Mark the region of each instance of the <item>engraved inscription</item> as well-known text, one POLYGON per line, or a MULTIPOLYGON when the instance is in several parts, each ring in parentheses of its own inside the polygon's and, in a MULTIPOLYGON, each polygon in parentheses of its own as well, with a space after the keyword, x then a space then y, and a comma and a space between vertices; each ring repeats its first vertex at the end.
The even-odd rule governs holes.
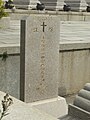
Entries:
POLYGON ((38 93, 43 94, 47 86, 46 87, 44 80, 45 82, 45 46, 46 42, 45 44, 45 39, 43 35, 41 40, 40 47, 40 57, 41 55, 40 60, 40 82, 37 88, 36 89, 40 92, 38 93))
POLYGON ((44 81, 45 79, 45 40, 43 35, 41 42, 41 61, 40 65, 41 75, 41 81, 44 81))
POLYGON ((40 26, 43 26, 43 33, 45 30, 45 28, 47 25, 46 26, 44 21, 43 24, 40 26))

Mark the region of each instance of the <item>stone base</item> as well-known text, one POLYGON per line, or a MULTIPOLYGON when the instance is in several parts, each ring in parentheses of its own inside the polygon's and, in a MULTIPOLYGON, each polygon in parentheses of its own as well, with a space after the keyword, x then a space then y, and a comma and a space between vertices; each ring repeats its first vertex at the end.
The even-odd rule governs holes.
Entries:
POLYGON ((65 98, 57 96, 59 97, 55 98, 54 98, 40 101, 31 103, 27 103, 30 105, 40 110, 41 111, 43 111, 47 113, 48 114, 52 115, 54 117, 58 118, 67 114, 68 113, 68 109, 65 98))
MULTIPOLYGON (((9 97, 12 98, 13 102, 13 104, 8 107, 8 111, 6 111, 6 113, 4 117, 1 119, 6 120, 59 120, 47 114, 42 111, 40 111, 37 109, 33 108, 30 106, 29 106, 25 103, 11 96, 9 97)), ((0 91, 0 101, 1 101, 5 98, 3 98, 6 94, 0 91)), ((0 104, 0 111, 1 109, 1 102, 0 104)))

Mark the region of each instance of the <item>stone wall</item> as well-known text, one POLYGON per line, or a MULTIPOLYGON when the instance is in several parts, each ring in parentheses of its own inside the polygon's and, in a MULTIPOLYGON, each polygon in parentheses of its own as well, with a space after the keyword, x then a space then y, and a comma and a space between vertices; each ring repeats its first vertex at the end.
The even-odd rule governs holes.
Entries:
POLYGON ((0 20, 0 29, 3 29, 10 28, 10 17, 2 17, 0 20))
POLYGON ((82 89, 85 83, 90 82, 90 43, 75 43, 77 44, 73 43, 75 44, 61 44, 60 47, 59 62, 60 64, 59 69, 60 67, 59 71, 60 72, 59 76, 60 74, 59 81, 59 95, 60 95, 64 96, 62 95, 72 94, 77 92, 81 89, 82 89))
POLYGON ((43 12, 32 10, 34 11, 30 10, 32 11, 24 10, 16 10, 15 14, 14 12, 13 14, 10 10, 6 10, 6 12, 7 12, 10 14, 10 18, 13 20, 19 20, 26 16, 28 16, 30 14, 42 14, 57 15, 58 16, 60 21, 90 21, 90 13, 84 12, 70 12, 66 13, 68 12, 54 11, 47 11, 43 12))
POLYGON ((20 79, 19 75, 20 77, 20 71, 19 73, 20 69, 20 56, 19 47, 11 46, 13 47, 0 47, 0 56, 2 56, 4 52, 8 51, 7 52, 8 57, 7 57, 5 61, 5 59, 1 59, 4 57, 0 57, 0 90, 10 94, 11 95, 12 95, 17 98, 19 98, 20 94, 20 85, 19 87, 20 83, 20 79))

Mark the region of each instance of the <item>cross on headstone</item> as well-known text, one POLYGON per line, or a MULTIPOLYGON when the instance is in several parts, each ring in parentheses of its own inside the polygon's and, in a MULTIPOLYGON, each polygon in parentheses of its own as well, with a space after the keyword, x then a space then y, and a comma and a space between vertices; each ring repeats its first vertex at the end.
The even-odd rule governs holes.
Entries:
POLYGON ((46 23, 44 21, 42 26, 41 24, 42 27, 43 25, 43 33, 45 30, 45 26, 48 26, 44 24, 46 23))

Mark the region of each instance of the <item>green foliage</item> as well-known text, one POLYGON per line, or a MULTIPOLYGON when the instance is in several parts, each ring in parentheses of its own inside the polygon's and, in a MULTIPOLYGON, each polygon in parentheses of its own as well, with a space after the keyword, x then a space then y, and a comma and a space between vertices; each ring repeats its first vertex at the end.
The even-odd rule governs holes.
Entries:
POLYGON ((4 4, 2 0, 0 0, 0 18, 5 17, 9 16, 8 15, 4 10, 4 4))
POLYGON ((5 52, 1 55, 0 56, 1 57, 3 61, 7 61, 6 60, 8 57, 7 51, 5 52))

